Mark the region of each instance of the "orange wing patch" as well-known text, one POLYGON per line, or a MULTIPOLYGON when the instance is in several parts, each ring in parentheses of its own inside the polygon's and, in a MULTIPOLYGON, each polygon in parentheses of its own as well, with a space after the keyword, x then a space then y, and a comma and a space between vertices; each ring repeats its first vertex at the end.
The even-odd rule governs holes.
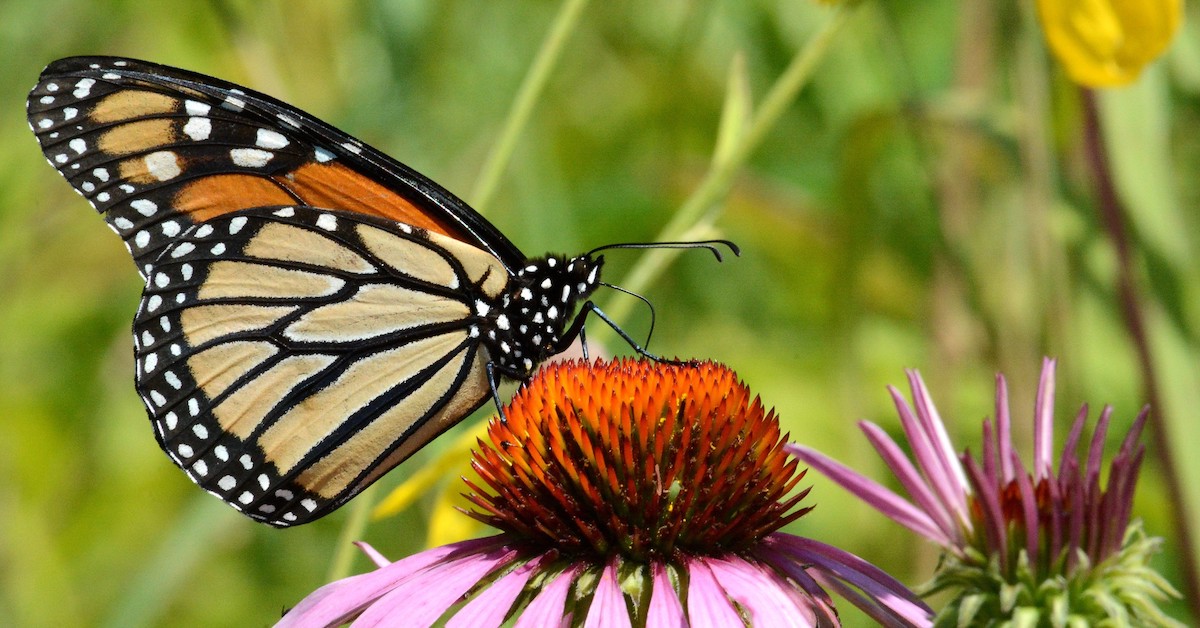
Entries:
POLYGON ((465 235, 445 222, 439 221, 404 197, 342 164, 335 161, 322 163, 315 161, 303 165, 279 179, 279 183, 301 198, 306 204, 317 207, 340 209, 377 216, 420 227, 465 242, 470 241, 465 235))
POLYGON ((215 174, 195 180, 179 189, 171 203, 180 212, 189 214, 195 221, 202 222, 249 207, 294 204, 300 201, 279 186, 274 180, 251 174, 215 174))

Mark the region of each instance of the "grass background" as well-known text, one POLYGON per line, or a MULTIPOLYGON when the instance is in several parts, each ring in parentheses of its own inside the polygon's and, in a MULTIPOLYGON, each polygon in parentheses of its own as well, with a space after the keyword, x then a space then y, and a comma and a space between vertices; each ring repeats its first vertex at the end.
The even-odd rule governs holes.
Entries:
MULTIPOLYGON (((1125 428, 1146 400, 1145 381, 1116 296, 1116 257, 1099 219, 1092 182, 1082 158, 1080 96, 1045 51, 1031 1, 883 0, 864 3, 841 30, 807 86, 739 172, 715 223, 745 254, 718 267, 705 254, 686 254, 646 291, 660 315, 652 350, 726 361, 779 413, 791 435, 883 480, 886 473, 853 424, 860 417, 897 429, 885 386, 902 384, 906 366, 921 369, 958 442, 977 451, 979 420, 991 414, 993 375, 1007 373, 1020 428, 1027 428, 1041 355, 1059 357, 1058 413, 1070 416, 1083 401, 1115 406, 1115 426, 1125 428)), ((559 5, 544 1, 253 1, 7 0, 0 26, 0 361, 0 625, 266 625, 324 580, 346 512, 294 530, 276 531, 243 519, 194 487, 158 450, 133 387, 129 328, 141 286, 121 244, 42 159, 23 117, 25 94, 46 62, 75 53, 142 57, 233 80, 282 98, 381 148, 455 191, 468 195, 559 5)), ((831 12, 808 2, 678 0, 650 3, 621 0, 588 5, 523 133, 486 214, 528 253, 577 252, 608 242, 652 240, 702 180, 712 155, 731 66, 740 59, 756 103, 831 12)), ((1200 137, 1200 33, 1195 18, 1186 22, 1171 51, 1132 87, 1100 93, 1100 108, 1119 189, 1127 205, 1137 279, 1170 430, 1193 518, 1200 501, 1198 394, 1200 137)), ((937 558, 931 549, 813 473, 815 511, 788 529, 855 551, 914 586, 926 580, 937 558)), ((1177 587, 1183 583, 1161 467, 1149 459, 1135 509, 1151 533, 1168 537, 1157 564, 1177 587)), ((392 557, 423 548, 434 497, 367 528, 364 537, 392 557)), ((381 482, 392 487, 447 445, 448 437, 381 482)), ((637 255, 612 252, 606 278, 619 282, 637 255)), ((626 328, 645 331, 645 312, 635 307, 626 328)))

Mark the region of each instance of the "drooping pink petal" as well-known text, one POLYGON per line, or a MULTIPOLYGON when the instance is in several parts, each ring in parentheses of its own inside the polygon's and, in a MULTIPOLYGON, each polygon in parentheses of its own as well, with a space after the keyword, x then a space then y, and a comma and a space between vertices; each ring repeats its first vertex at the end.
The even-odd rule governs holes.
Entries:
POLYGON ((730 598, 750 615, 750 626, 814 626, 816 618, 811 605, 797 599, 795 590, 777 576, 774 571, 748 562, 740 557, 732 556, 721 558, 710 557, 702 559, 730 598))
POLYGON ((570 619, 565 612, 565 604, 570 588, 578 574, 579 567, 571 567, 543 586, 537 595, 524 610, 515 624, 515 628, 540 628, 550 626, 568 625, 570 619))
POLYGON ((742 625, 742 620, 726 594, 704 561, 689 559, 685 565, 689 575, 687 600, 689 620, 693 628, 717 628, 742 625))
POLYGON ((516 550, 502 547, 483 552, 475 552, 431 565, 426 569, 410 578, 372 603, 352 624, 352 628, 368 628, 394 626, 398 624, 418 626, 431 625, 443 615, 486 575, 509 562, 518 555, 516 550))
POLYGON ((414 574, 442 561, 460 554, 486 550, 501 546, 503 541, 501 536, 482 538, 439 547, 419 553, 371 572, 339 580, 323 586, 307 596, 281 619, 275 626, 285 628, 311 628, 340 625, 358 613, 369 604, 414 574))
MULTIPOLYGON (((940 544, 947 544, 952 540, 926 512, 919 509, 895 493, 844 465, 808 447, 789 443, 784 449, 861 499, 885 515, 915 532, 940 544)), ((896 459, 901 468, 892 468, 898 477, 904 475, 911 480, 915 472, 909 464, 906 470, 907 460, 901 455, 896 459)), ((921 502, 932 502, 933 498, 918 480, 912 489, 922 496, 921 502)), ((880 450, 886 461, 891 457, 880 450)))
POLYGON ((656 561, 651 564, 652 580, 652 586, 651 597, 647 612, 646 628, 686 628, 687 622, 683 607, 678 595, 672 583, 666 566, 662 562, 656 561))
POLYGON ((969 486, 958 487, 952 482, 930 482, 926 479, 929 475, 929 470, 919 471, 886 432, 876 425, 865 421, 860 421, 859 427, 901 484, 916 503, 917 509, 937 527, 947 539, 960 539, 964 530, 970 530, 970 522, 958 508, 959 495, 969 493, 969 486), (959 491, 958 495, 945 494, 941 491, 959 491))
POLYGON ((762 550, 756 551, 756 555, 766 563, 770 564, 797 583, 802 590, 807 594, 816 618, 818 625, 836 626, 840 624, 838 613, 831 597, 822 584, 816 581, 808 572, 805 566, 796 561, 789 550, 779 551, 768 544, 762 550))
POLYGON ((610 560, 604 569, 596 586, 593 599, 584 622, 584 628, 625 628, 631 626, 630 614, 618 581, 616 570, 616 560, 610 560))
POLYGON ((445 625, 449 628, 474 628, 480 626, 500 626, 530 578, 543 561, 545 555, 540 555, 511 572, 498 578, 454 615, 445 625))
POLYGON ((1037 393, 1034 426, 1034 457, 1033 472, 1036 479, 1041 479, 1053 477, 1053 424, 1055 389, 1055 370, 1056 360, 1049 358, 1044 358, 1042 371, 1037 393))
POLYGON ((866 596, 846 596, 863 610, 885 625, 896 626, 932 626, 932 611, 914 594, 892 577, 870 563, 841 549, 810 539, 782 533, 773 533, 764 540, 764 545, 791 556, 799 563, 810 565, 807 571, 828 585, 843 590, 837 583, 846 583, 862 591, 866 596), (864 601, 876 603, 879 607, 863 606, 864 601))

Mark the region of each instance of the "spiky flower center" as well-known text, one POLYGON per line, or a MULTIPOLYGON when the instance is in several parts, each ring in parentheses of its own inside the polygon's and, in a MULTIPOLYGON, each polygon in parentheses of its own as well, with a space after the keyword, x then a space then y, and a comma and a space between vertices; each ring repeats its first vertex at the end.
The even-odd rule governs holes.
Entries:
POLYGON ((493 420, 489 430, 490 446, 481 443, 473 464, 489 491, 473 486, 470 498, 481 511, 470 513, 488 524, 564 552, 621 557, 637 561, 674 558, 679 553, 710 554, 744 549, 809 510, 794 508, 808 491, 787 497, 804 474, 782 448, 784 443, 774 411, 766 411, 729 368, 709 362, 675 365, 628 359, 611 362, 564 362, 547 367, 519 391, 505 411, 506 420, 493 420))

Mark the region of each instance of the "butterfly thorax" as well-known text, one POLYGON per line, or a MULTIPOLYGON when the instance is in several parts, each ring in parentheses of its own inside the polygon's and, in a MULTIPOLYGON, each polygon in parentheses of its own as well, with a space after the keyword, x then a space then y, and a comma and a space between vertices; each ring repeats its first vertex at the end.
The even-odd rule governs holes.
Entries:
POLYGON ((587 298, 599 284, 603 257, 578 256, 572 259, 558 254, 530 260, 513 277, 493 316, 487 316, 489 323, 485 343, 494 362, 507 374, 523 378, 529 376, 542 361, 561 350, 560 343, 564 332, 572 321, 576 305, 587 298))

